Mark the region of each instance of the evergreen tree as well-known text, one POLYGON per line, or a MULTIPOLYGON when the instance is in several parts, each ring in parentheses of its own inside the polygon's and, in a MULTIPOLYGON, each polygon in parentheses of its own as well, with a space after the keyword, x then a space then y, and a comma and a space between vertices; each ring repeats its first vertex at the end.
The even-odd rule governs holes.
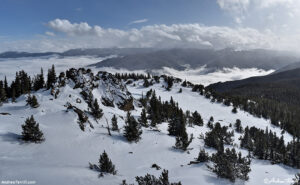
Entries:
POLYGON ((7 99, 7 97, 5 89, 3 82, 4 81, 0 81, 0 105, 1 103, 1 102, 5 102, 7 99))
POLYGON ((96 98, 93 103, 91 108, 92 114, 96 119, 100 119, 103 115, 103 111, 100 107, 96 98))
POLYGON ((35 95, 30 96, 32 95, 28 95, 27 100, 26 99, 28 106, 29 104, 32 108, 36 108, 39 107, 39 104, 35 95))
POLYGON ((214 118, 211 116, 207 124, 207 127, 211 129, 213 128, 214 118))
POLYGON ((226 131, 228 130, 228 127, 224 126, 222 128, 219 122, 217 122, 211 131, 207 132, 204 139, 205 143, 206 146, 215 148, 215 149, 223 151, 224 146, 224 142, 226 144, 231 144, 232 142, 232 140, 233 132, 226 131))
POLYGON ((238 178, 243 180, 247 180, 249 179, 248 174, 251 170, 250 167, 251 160, 248 158, 241 157, 241 155, 239 152, 238 156, 234 148, 230 150, 228 148, 224 151, 219 151, 215 154, 212 155, 211 159, 213 163, 214 163, 212 167, 208 165, 208 168, 212 171, 217 174, 217 176, 222 178, 226 178, 233 182, 238 178))
POLYGON ((203 162, 207 162, 209 159, 208 153, 205 153, 207 152, 203 149, 201 149, 198 156, 197 161, 198 162, 202 163, 203 162))
POLYGON ((187 87, 187 81, 185 79, 184 82, 180 85, 183 87, 187 87))
POLYGON ((175 128, 177 129, 176 134, 177 132, 176 139, 175 148, 185 150, 183 151, 187 150, 187 148, 192 141, 193 140, 193 136, 192 133, 189 140, 188 135, 186 131, 186 126, 185 119, 183 115, 181 115, 180 120, 179 127, 175 128))
POLYGON ((16 91, 14 87, 12 89, 12 97, 11 95, 12 99, 11 97, 12 101, 12 102, 16 102, 16 91))
POLYGON ((192 116, 194 124, 199 126, 203 126, 203 120, 200 114, 196 111, 192 114, 192 116))
POLYGON ((23 140, 38 143, 44 141, 43 133, 42 132, 39 128, 39 124, 35 121, 33 116, 29 117, 31 118, 27 118, 24 125, 22 125, 23 132, 22 133, 23 140))
POLYGON ((244 135, 241 140, 241 146, 242 148, 246 148, 250 151, 254 150, 253 149, 253 145, 252 140, 250 135, 248 126, 247 126, 244 131, 244 135))
POLYGON ((132 117, 128 111, 124 129, 124 137, 126 137, 129 142, 137 142, 139 141, 141 137, 142 131, 138 123, 133 116, 132 117))
POLYGON ((146 87, 146 88, 150 86, 150 84, 148 80, 146 79, 144 79, 144 81, 143 86, 146 87))
POLYGON ((33 84, 33 88, 35 91, 39 91, 38 90, 43 88, 45 83, 43 71, 42 67, 41 70, 41 74, 37 75, 34 80, 33 84))
POLYGON ((5 75, 4 86, 5 92, 7 96, 7 97, 11 97, 11 93, 9 88, 8 85, 7 79, 5 75))
POLYGON ((241 120, 239 119, 237 119, 234 125, 235 127, 236 132, 241 133, 243 132, 243 129, 241 125, 241 120))
POLYGON ((235 107, 231 110, 233 111, 231 112, 236 114, 237 112, 237 108, 235 107))
POLYGON ((49 89, 53 87, 53 85, 56 81, 56 74, 54 65, 52 65, 52 68, 48 70, 47 81, 47 89, 49 89))
POLYGON ((142 109, 141 116, 139 120, 140 124, 145 127, 148 127, 148 123, 146 114, 146 110, 144 109, 142 109))
POLYGON ((112 126, 112 131, 119 131, 117 119, 116 115, 113 115, 112 120, 111 118, 112 126))
POLYGON ((181 182, 174 183, 170 183, 169 181, 168 172, 167 170, 163 170, 161 176, 158 178, 157 178, 153 175, 147 174, 143 177, 144 176, 138 176, 136 177, 136 181, 138 184, 139 185, 182 185, 181 182))
POLYGON ((115 164, 114 166, 112 162, 109 158, 106 152, 105 151, 100 155, 99 164, 99 168, 102 173, 109 173, 114 175, 118 172, 115 169, 115 164))

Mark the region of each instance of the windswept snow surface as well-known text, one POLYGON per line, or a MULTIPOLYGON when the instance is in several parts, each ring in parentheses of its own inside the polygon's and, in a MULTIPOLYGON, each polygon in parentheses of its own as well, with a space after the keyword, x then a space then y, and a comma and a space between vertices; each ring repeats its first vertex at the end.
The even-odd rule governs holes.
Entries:
MULTIPOLYGON (((204 147, 204 142, 197 137, 209 130, 205 127, 187 127, 188 133, 193 133, 195 138, 189 147, 189 153, 176 150, 172 147, 175 143, 175 138, 168 135, 166 122, 157 126, 161 132, 154 131, 149 128, 143 128, 142 139, 137 143, 128 143, 122 136, 124 121, 121 117, 125 117, 127 113, 117 108, 107 107, 100 105, 105 114, 98 123, 90 117, 91 122, 95 128, 86 127, 85 132, 81 131, 77 122, 77 115, 72 111, 66 112, 65 105, 67 101, 82 109, 87 109, 87 103, 75 103, 77 98, 81 98, 79 89, 74 89, 69 84, 62 88, 60 95, 54 100, 49 91, 39 91, 35 93, 40 104, 39 108, 33 109, 26 105, 25 96, 18 98, 16 103, 8 103, 0 107, 0 113, 6 112, 12 115, 0 115, 0 180, 23 180, 34 181, 38 184, 47 185, 55 185, 59 184, 68 185, 94 185, 98 184, 105 185, 119 185, 125 178, 129 184, 135 182, 135 176, 143 176, 147 173, 153 174, 158 177, 163 169, 169 170, 170 182, 181 181, 183 185, 213 184, 232 184, 227 180, 218 178, 208 170, 205 164, 188 165, 189 162, 194 160, 198 155, 200 148, 204 147), (40 144, 25 143, 20 140, 21 126, 29 115, 34 116, 44 134, 46 141, 40 144), (89 162, 98 164, 99 156, 105 149, 118 171, 116 176, 109 175, 99 178, 98 173, 87 168, 89 162), (109 123, 113 114, 117 114, 120 132, 112 132, 112 136, 108 136, 105 117, 109 123), (155 163, 162 167, 162 170, 156 170, 150 167, 155 163)), ((177 93, 179 89, 179 84, 175 84, 170 93, 162 87, 163 82, 147 88, 142 87, 143 81, 137 81, 135 86, 131 85, 127 87, 134 97, 138 98, 152 87, 163 100, 168 100, 172 96, 184 110, 197 111, 203 116, 205 124, 211 115, 223 125, 234 123, 236 119, 240 119, 243 126, 253 126, 264 129, 267 127, 280 135, 280 129, 270 125, 269 120, 259 119, 239 110, 237 114, 231 114, 232 107, 227 107, 217 103, 212 103, 207 99, 194 92, 189 88, 183 88, 183 93, 177 93)), ((298 170, 282 165, 271 165, 269 161, 252 160, 250 178, 245 185, 258 185, 279 180, 288 185, 298 170)), ((140 114, 141 109, 136 107, 132 113, 137 119, 140 114)), ((285 132, 284 136, 286 143, 293 138, 285 132)), ((239 134, 235 133, 235 143, 239 145, 239 134)), ((209 153, 217 152, 213 149, 206 148, 209 153)), ((248 154, 246 150, 241 150, 244 156, 248 154)), ((234 184, 243 184, 244 182, 238 181, 234 184)))

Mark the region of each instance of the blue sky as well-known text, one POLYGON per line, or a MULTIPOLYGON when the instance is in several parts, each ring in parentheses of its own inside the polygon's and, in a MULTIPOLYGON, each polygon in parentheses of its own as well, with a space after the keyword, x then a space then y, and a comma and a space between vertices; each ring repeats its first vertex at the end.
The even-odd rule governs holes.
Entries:
POLYGON ((213 48, 218 49, 229 47, 240 49, 267 48, 292 50, 299 47, 300 35, 300 25, 297 19, 300 15, 300 0, 294 0, 0 0, 1 4, 0 9, 0 51, 11 50, 35 51, 55 50, 60 51, 72 48, 83 47, 184 47, 213 48))
POLYGON ((189 23, 199 23, 207 25, 226 25, 231 22, 230 17, 223 14, 216 1, 210 0, 188 0, 188 4, 186 0, 62 0, 42 0, 1 0, 0 13, 0 21, 3 26, 0 30, 0 35, 19 37, 27 37, 36 34, 43 34, 47 28, 43 25, 51 20, 58 18, 62 19, 66 19, 72 22, 87 22, 91 25, 101 25, 101 27, 108 28, 129 29, 133 27, 139 27, 146 24, 166 24, 189 23), (143 19, 149 20, 142 24, 134 24, 128 25, 129 22, 143 19))

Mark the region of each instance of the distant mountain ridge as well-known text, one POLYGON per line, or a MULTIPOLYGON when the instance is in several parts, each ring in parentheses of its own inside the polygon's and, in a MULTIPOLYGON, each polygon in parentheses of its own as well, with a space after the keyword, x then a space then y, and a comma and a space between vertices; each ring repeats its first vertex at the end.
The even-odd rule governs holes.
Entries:
POLYGON ((0 58, 41 57, 55 55, 62 57, 79 56, 86 56, 105 57, 113 55, 118 57, 110 58, 92 65, 96 67, 111 67, 119 69, 122 68, 130 70, 150 70, 161 69, 165 67, 173 68, 179 70, 183 70, 188 67, 193 68, 198 68, 204 66, 210 69, 231 68, 235 67, 242 68, 255 68, 267 70, 274 69, 280 69, 288 65, 300 60, 300 57, 296 57, 296 56, 286 52, 259 49, 251 50, 238 51, 231 49, 216 50, 208 49, 183 48, 166 49, 144 48, 93 48, 89 49, 72 49, 61 53, 55 52, 34 53, 22 52, 5 52, 0 54, 0 58))
POLYGON ((157 49, 149 48, 92 48, 88 49, 74 49, 68 50, 64 52, 45 52, 37 53, 23 52, 11 51, 0 53, 0 58, 12 58, 33 57, 37 57, 54 55, 58 55, 63 57, 66 56, 92 56, 103 57, 111 55, 125 55, 141 53, 145 53, 154 51, 157 49))
POLYGON ((266 76, 254 77, 249 78, 241 80, 225 82, 221 82, 209 85, 208 88, 211 88, 219 92, 225 92, 238 91, 242 89, 246 89, 253 86, 259 87, 261 86, 272 85, 272 87, 281 86, 297 88, 300 92, 300 68, 295 69, 272 74, 266 76))
POLYGON ((198 68, 205 65, 209 68, 215 69, 224 68, 231 68, 235 67, 242 68, 255 68, 267 70, 273 69, 277 70, 300 59, 287 53, 278 51, 266 50, 261 49, 245 51, 237 51, 230 49, 219 50, 187 49, 171 49, 167 50, 161 50, 148 53, 131 54, 123 57, 111 58, 105 60, 91 66, 102 67, 113 67, 118 69, 122 68, 130 70, 140 70, 149 69, 147 70, 161 69, 164 67, 168 67, 183 71, 188 66, 191 68, 198 68))
POLYGON ((23 52, 19 52, 9 51, 8 52, 0 53, 0 58, 14 58, 31 57, 41 57, 55 55, 59 55, 59 53, 53 52, 36 53, 23 52))

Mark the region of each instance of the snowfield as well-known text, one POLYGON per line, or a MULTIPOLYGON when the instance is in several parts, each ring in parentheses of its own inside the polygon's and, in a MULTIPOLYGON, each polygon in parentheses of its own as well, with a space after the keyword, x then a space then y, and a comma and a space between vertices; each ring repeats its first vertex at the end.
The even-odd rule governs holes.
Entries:
MULTIPOLYGON (((142 87, 143 81, 134 82, 135 86, 127 84, 127 88, 134 98, 138 99, 151 88, 164 100, 170 100, 171 95, 183 110, 198 111, 204 119, 204 126, 187 127, 187 133, 193 133, 195 138, 186 152, 174 149, 175 138, 168 135, 167 123, 158 125, 159 132, 143 127, 142 139, 137 143, 129 143, 123 136, 124 119, 127 113, 116 107, 107 107, 99 103, 105 115, 97 122, 91 118, 89 119, 94 128, 86 127, 84 133, 79 127, 76 114, 72 111, 66 111, 66 102, 70 102, 75 106, 81 109, 87 109, 87 104, 83 101, 79 89, 73 89, 72 83, 62 87, 57 99, 53 98, 49 91, 39 91, 34 93, 37 97, 40 107, 33 109, 26 105, 26 97, 22 96, 17 99, 17 103, 7 103, 0 107, 0 113, 9 113, 10 115, 0 115, 0 180, 23 180, 34 181, 38 184, 47 185, 55 185, 59 184, 66 185, 94 185, 98 184, 105 185, 119 185, 124 178, 128 183, 135 183, 135 176, 143 176, 149 173, 158 177, 164 168, 168 170, 170 182, 176 182, 181 181, 183 185, 218 184, 232 184, 229 180, 219 178, 213 173, 208 170, 205 164, 198 164, 188 165, 189 162, 195 160, 201 148, 205 148, 210 154, 216 152, 214 149, 204 147, 204 140, 198 138, 200 134, 204 135, 209 129, 205 126, 211 115, 222 125, 228 125, 240 119, 243 127, 252 126, 263 129, 267 127, 279 136, 281 135, 281 129, 271 125, 269 120, 256 118, 243 111, 238 110, 237 115, 231 112, 232 108, 217 103, 213 103, 209 100, 188 88, 183 88, 183 93, 178 93, 180 85, 175 83, 171 91, 167 91, 162 86, 162 78, 160 83, 146 88, 142 87), (25 143, 19 139, 22 131, 21 126, 29 115, 34 115, 35 120, 39 123, 46 139, 42 144, 25 143), (98 164, 99 156, 105 150, 116 167, 117 175, 109 175, 99 178, 98 173, 89 169, 89 162, 98 164), (117 114, 120 132, 112 132, 112 136, 108 136, 106 118, 110 124, 113 114, 117 114), (151 167, 154 163, 160 166, 162 170, 157 170, 151 167), (76 103, 77 98, 81 99, 82 103, 76 103)), ((268 161, 252 159, 250 177, 248 182, 236 181, 235 184, 257 185, 266 184, 277 184, 278 180, 285 184, 289 184, 294 175, 298 170, 282 165, 273 165, 268 161)), ((94 91, 95 98, 100 99, 106 89, 94 91)), ((136 107, 131 113, 137 118, 140 116, 141 108, 136 107)), ((234 142, 238 147, 240 134, 235 133, 234 142)), ((285 142, 292 141, 291 135, 284 133, 285 142)), ((235 148, 246 156, 248 151, 235 148)))

